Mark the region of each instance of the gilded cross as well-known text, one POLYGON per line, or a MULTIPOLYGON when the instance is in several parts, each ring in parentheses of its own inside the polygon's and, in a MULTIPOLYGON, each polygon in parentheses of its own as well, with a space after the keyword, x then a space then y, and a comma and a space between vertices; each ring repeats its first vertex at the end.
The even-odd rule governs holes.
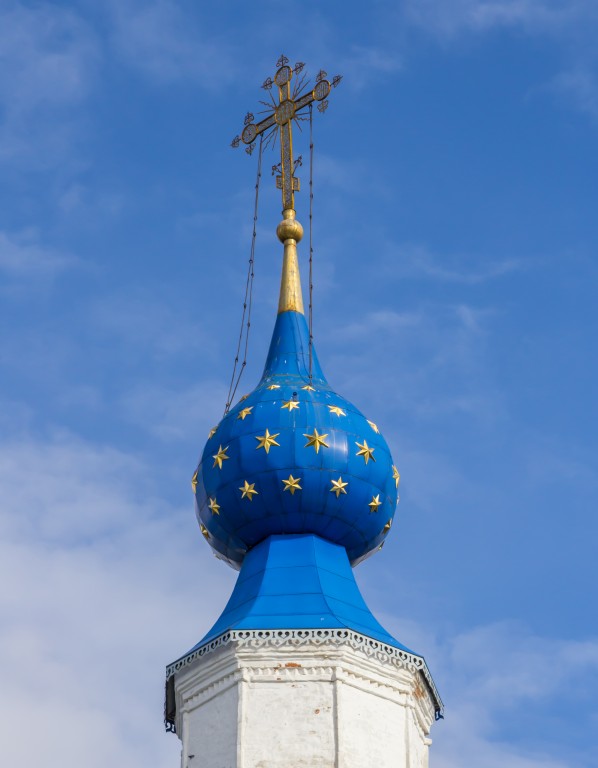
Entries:
POLYGON ((319 111, 324 112, 328 105, 327 99, 332 87, 336 87, 341 82, 341 76, 335 76, 330 83, 327 79, 327 73, 321 70, 318 74, 314 88, 306 91, 305 76, 298 77, 304 68, 305 64, 298 62, 294 68, 290 68, 288 58, 282 55, 277 62, 278 68, 273 78, 267 78, 262 87, 269 92, 275 84, 278 88, 278 104, 270 94, 270 102, 260 102, 267 107, 268 116, 255 124, 253 114, 247 113, 245 120, 245 126, 240 136, 235 137, 231 145, 237 147, 242 140, 247 146, 246 150, 250 155, 253 150, 255 138, 272 128, 267 138, 279 136, 281 157, 280 166, 280 174, 277 178, 277 187, 282 190, 282 198, 283 210, 294 209, 294 192, 300 190, 299 180, 294 174, 295 168, 301 161, 293 159, 292 123, 306 118, 300 113, 312 103, 317 101, 319 111), (297 81, 293 89, 291 85, 292 78, 297 75, 297 81))

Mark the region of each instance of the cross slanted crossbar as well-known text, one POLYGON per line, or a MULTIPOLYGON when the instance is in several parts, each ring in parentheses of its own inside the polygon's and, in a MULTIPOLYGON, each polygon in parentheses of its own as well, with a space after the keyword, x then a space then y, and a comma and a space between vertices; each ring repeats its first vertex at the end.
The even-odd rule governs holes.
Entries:
POLYGON ((273 78, 267 78, 262 87, 269 91, 274 84, 278 87, 279 95, 278 104, 271 96, 271 104, 263 102, 268 108, 269 113, 262 121, 255 123, 253 114, 248 113, 245 120, 245 126, 240 136, 235 137, 231 146, 238 147, 241 141, 248 146, 247 150, 251 155, 256 137, 272 128, 272 133, 279 132, 281 158, 280 173, 276 180, 278 188, 282 190, 282 202, 283 210, 294 209, 294 192, 300 189, 299 179, 294 175, 295 166, 300 164, 293 159, 292 122, 303 118, 298 114, 315 101, 319 103, 318 109, 323 112, 328 104, 327 99, 332 87, 336 87, 342 78, 338 75, 328 82, 326 72, 320 70, 317 76, 315 85, 312 90, 304 91, 304 79, 299 79, 295 88, 291 91, 291 81, 294 75, 299 75, 305 65, 301 62, 290 68, 287 57, 281 56, 276 64, 278 68, 273 78))

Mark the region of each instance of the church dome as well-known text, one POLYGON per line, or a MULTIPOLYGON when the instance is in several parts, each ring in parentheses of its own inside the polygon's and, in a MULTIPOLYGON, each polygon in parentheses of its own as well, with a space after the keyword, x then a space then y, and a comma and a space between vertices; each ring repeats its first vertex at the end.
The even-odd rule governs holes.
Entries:
POLYGON ((216 556, 240 571, 225 609, 199 641, 166 668, 165 729, 180 733, 184 761, 199 749, 208 766, 235 764, 241 754, 245 763, 269 765, 275 751, 280 765, 335 765, 357 755, 355 764, 427 765, 431 717, 442 718, 442 704, 424 659, 393 637, 373 616, 359 590, 352 567, 381 548, 394 520, 400 476, 377 425, 327 383, 313 346, 311 322, 313 107, 324 113, 331 88, 341 81, 337 75, 329 82, 321 69, 312 89, 298 62, 292 70, 284 54, 278 61, 276 74, 263 83, 264 90, 278 89, 278 104, 272 93, 259 122, 248 111, 242 133, 231 142, 234 148, 243 142, 250 156, 259 137, 253 232, 241 329, 224 417, 210 432, 192 481, 200 530, 216 556), (262 150, 275 141, 280 147, 280 163, 271 167, 282 196, 282 220, 275 231, 283 247, 281 286, 277 317, 263 373, 256 387, 231 407, 245 365, 250 317, 262 150), (309 119, 310 149, 310 323, 304 316, 297 252, 304 231, 294 212, 294 192, 300 189, 292 143, 292 126, 309 119), (339 708, 338 699, 356 674, 360 690, 352 689, 350 705, 339 708), (264 686, 263 682, 276 684, 275 702, 264 686), (264 719, 264 694, 272 705, 264 719), (342 739, 330 738, 332 731, 344 734, 342 739), (334 664, 322 664, 322 658, 334 658, 334 664), (231 664, 239 672, 230 679, 231 664), (205 739, 206 728, 214 737, 205 739))
POLYGON ((248 551, 273 534, 313 534, 344 547, 353 566, 380 547, 391 527, 397 501, 399 476, 386 442, 375 423, 328 385, 312 345, 310 362, 309 333, 303 311, 296 253, 296 242, 283 230, 279 239, 286 238, 279 312, 262 378, 256 388, 233 407, 210 433, 193 480, 197 515, 203 535, 219 557, 238 569, 248 551))

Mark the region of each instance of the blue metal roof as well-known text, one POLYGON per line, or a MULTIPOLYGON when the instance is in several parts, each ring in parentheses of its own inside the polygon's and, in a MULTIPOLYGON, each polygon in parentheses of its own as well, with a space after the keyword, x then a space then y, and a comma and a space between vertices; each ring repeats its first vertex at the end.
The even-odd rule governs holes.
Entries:
POLYGON ((272 534, 313 533, 345 547, 353 566, 381 546, 389 531, 396 508, 398 477, 388 446, 374 422, 369 420, 353 405, 330 388, 319 365, 316 353, 312 348, 312 374, 309 378, 309 334, 304 314, 287 310, 278 315, 263 376, 256 389, 236 404, 211 433, 194 477, 197 516, 204 536, 221 559, 238 568, 249 550, 272 534))
POLYGON ((233 592, 221 616, 207 634, 188 653, 195 651, 229 630, 290 629, 349 629, 409 653, 413 653, 389 634, 373 616, 360 593, 345 548, 311 534, 297 535, 273 535, 252 549, 245 558, 233 592))
MULTIPOLYGON (((264 383, 276 383, 276 376, 291 377, 298 377, 309 383, 309 333, 305 316, 300 312, 289 310, 278 314, 273 332, 268 354, 260 385, 264 383)), ((312 343, 312 360, 311 383, 330 389, 320 366, 315 349, 312 343)))

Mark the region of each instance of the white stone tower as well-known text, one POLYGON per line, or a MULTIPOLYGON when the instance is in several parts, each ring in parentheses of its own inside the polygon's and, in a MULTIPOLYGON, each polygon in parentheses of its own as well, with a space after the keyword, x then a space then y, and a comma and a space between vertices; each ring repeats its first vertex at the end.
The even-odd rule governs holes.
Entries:
POLYGON ((281 57, 273 80, 266 80, 265 87, 278 86, 279 102, 268 116, 256 125, 249 114, 241 139, 251 148, 256 137, 278 132, 281 154, 279 185, 283 200, 283 219, 276 232, 284 248, 279 310, 264 373, 255 390, 232 407, 211 432, 192 482, 201 532, 218 557, 240 571, 233 593, 218 621, 199 643, 167 668, 165 719, 168 730, 176 731, 182 743, 181 764, 183 768, 419 768, 428 767, 429 733, 434 719, 442 716, 442 704, 424 659, 401 644, 378 623, 363 600, 353 576, 353 567, 380 549, 391 528, 398 496, 399 473, 378 427, 328 385, 318 361, 304 314, 296 248, 304 232, 294 212, 295 179, 291 127, 299 111, 325 105, 332 86, 321 71, 313 90, 290 87, 294 76, 303 68, 281 57))

